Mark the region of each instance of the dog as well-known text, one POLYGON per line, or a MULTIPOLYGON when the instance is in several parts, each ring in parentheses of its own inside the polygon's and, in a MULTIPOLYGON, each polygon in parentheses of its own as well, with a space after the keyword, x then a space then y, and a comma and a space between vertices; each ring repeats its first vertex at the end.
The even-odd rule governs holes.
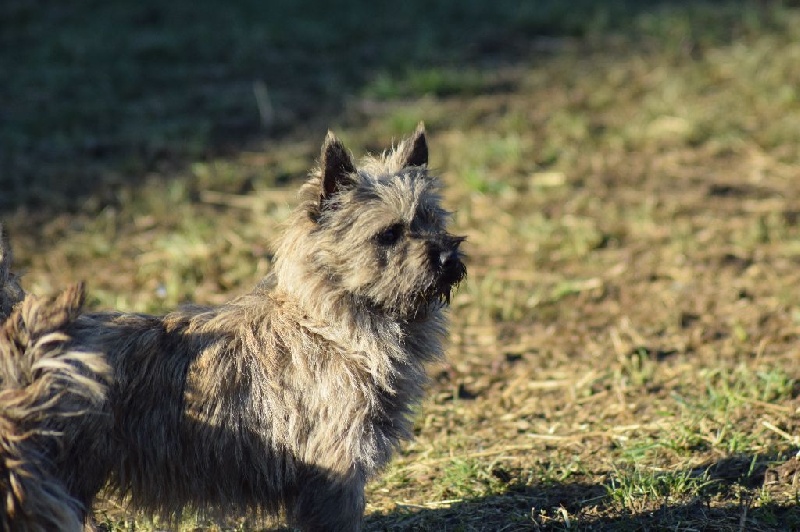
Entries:
MULTIPOLYGON (((108 385, 102 369, 75 364, 76 372, 96 385, 88 412, 70 419, 60 427, 64 458, 51 459, 49 449, 32 451, 24 457, 53 477, 87 517, 97 494, 104 486, 136 508, 175 521, 185 509, 234 511, 278 515, 302 530, 352 531, 361 529, 365 504, 364 485, 386 465, 400 444, 412 437, 412 414, 427 384, 426 364, 441 359, 446 335, 446 310, 453 290, 467 275, 459 238, 447 232, 449 214, 442 206, 439 179, 428 171, 428 145, 422 123, 413 134, 387 153, 355 163, 343 144, 330 132, 322 145, 320 163, 300 189, 300 201, 276 247, 273 272, 250 293, 218 307, 189 307, 160 316, 114 312, 85 312, 60 324, 64 352, 89 358, 98 354, 111 371, 108 385)), ((17 421, 1 418, 10 431, 17 430, 17 421)), ((23 346, 24 356, 36 357, 31 347, 23 346)), ((15 382, 2 380, 3 390, 15 382)), ((9 364, 21 357, 12 353, 9 364)))

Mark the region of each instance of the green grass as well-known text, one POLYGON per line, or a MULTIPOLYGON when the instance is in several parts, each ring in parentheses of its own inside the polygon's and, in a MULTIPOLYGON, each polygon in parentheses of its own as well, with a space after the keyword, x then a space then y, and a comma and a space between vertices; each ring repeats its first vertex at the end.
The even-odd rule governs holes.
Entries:
POLYGON ((438 96, 443 97, 457 95, 473 96, 485 91, 489 85, 480 71, 474 70, 468 71, 452 68, 438 68, 433 67, 424 69, 412 69, 395 76, 385 72, 379 73, 363 88, 364 97, 386 100, 405 98, 418 98, 426 96, 438 96))
POLYGON ((636 513, 646 508, 652 503, 667 504, 671 501, 700 496, 707 490, 712 483, 706 474, 696 475, 688 471, 655 471, 638 468, 634 468, 631 471, 616 471, 606 485, 608 496, 612 503, 620 505, 623 509, 636 513))

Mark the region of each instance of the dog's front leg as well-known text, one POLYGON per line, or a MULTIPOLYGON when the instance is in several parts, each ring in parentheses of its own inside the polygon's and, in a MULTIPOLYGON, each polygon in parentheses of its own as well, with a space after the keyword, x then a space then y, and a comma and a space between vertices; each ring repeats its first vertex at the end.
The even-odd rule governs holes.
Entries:
POLYGON ((292 522, 303 531, 350 532, 357 532, 361 530, 365 504, 364 489, 365 481, 362 474, 351 475, 344 479, 340 478, 334 478, 326 474, 320 474, 301 485, 293 506, 289 511, 292 522))

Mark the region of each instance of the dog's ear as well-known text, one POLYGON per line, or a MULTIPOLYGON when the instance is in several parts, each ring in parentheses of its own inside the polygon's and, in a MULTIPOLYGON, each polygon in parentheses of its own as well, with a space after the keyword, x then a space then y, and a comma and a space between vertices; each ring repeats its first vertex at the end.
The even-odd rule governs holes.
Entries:
POLYGON ((344 146, 339 139, 337 139, 333 133, 329 131, 323 144, 321 155, 321 163, 322 185, 320 193, 321 195, 320 201, 322 203, 333 196, 338 192, 347 188, 353 184, 353 175, 356 171, 352 159, 344 146))
POLYGON ((395 153, 396 160, 401 168, 427 166, 428 162, 428 148, 426 139, 424 122, 420 122, 416 130, 412 136, 405 140, 398 147, 396 155, 395 153))

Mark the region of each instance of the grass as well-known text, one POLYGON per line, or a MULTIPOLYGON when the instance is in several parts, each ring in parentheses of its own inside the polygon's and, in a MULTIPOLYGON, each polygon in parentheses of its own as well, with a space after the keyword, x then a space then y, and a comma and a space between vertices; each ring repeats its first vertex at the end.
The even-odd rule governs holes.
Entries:
POLYGON ((620 506, 633 513, 637 513, 647 508, 650 503, 663 504, 669 504, 671 500, 682 500, 699 496, 712 484, 705 473, 695 477, 689 471, 668 471, 664 472, 656 471, 643 471, 638 468, 631 471, 615 472, 606 486, 611 504, 620 506))
MULTIPOLYGON (((407 2, 403 11, 345 3, 335 14, 316 3, 240 1, 234 5, 78 2, 42 11, 21 0, 0 7, 0 68, 8 74, 0 98, 10 103, 0 122, 0 206, 29 290, 43 294, 78 279, 88 279, 92 307, 159 312, 185 302, 218 303, 249 288, 271 269, 271 245, 329 126, 356 152, 379 149, 425 120, 430 132, 432 165, 441 173, 457 233, 468 235, 469 277, 454 298, 448 362, 432 369, 433 385, 416 418, 416 437, 368 489, 367 530, 798 530, 799 352, 800 224, 799 151, 800 10, 787 2, 529 2, 407 2)), ((97 515, 111 530, 152 529, 159 526, 107 501, 97 515)), ((184 529, 260 529, 259 521, 235 516, 222 523, 189 515, 184 529)))

